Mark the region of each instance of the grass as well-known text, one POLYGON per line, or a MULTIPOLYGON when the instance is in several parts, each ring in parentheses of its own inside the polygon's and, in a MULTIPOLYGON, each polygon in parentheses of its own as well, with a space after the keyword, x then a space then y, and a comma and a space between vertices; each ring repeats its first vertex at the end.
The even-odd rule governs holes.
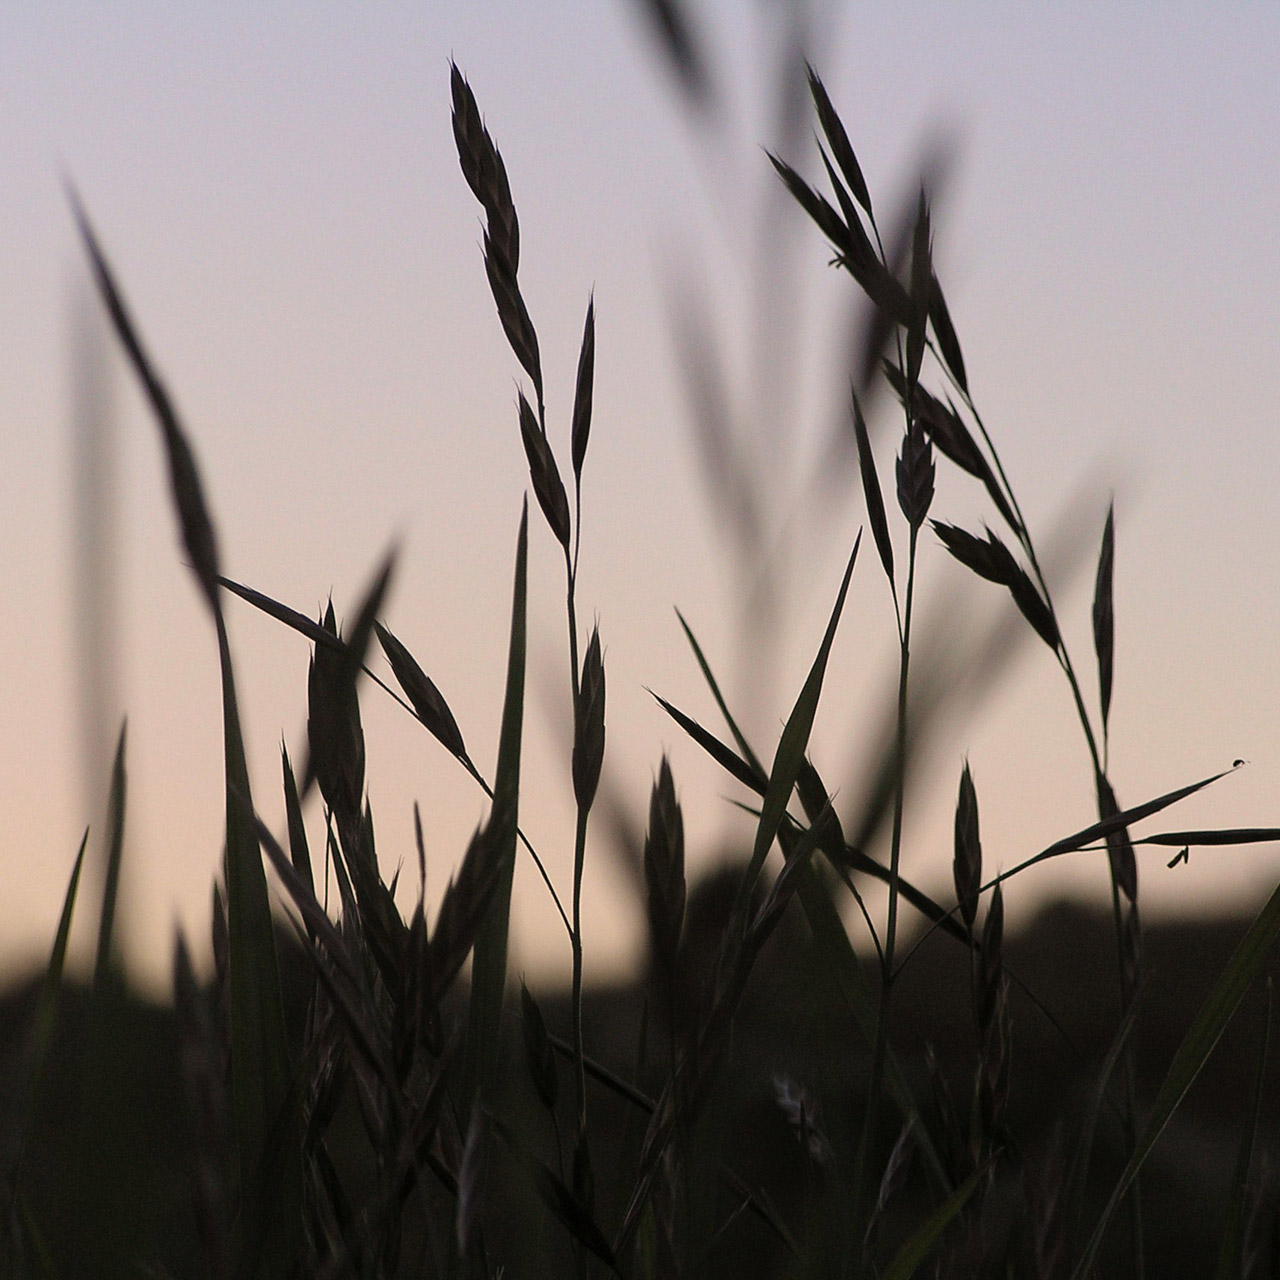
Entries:
MULTIPOLYGON (((813 660, 776 742, 755 747, 743 732, 692 629, 680 620, 723 728, 715 731, 656 693, 659 706, 734 782, 756 824, 750 854, 709 906, 686 885, 682 805, 668 760, 658 763, 642 854, 651 967, 625 1049, 596 1042, 583 971, 582 885, 607 736, 605 641, 585 628, 577 586, 594 391, 595 302, 588 298, 569 422, 548 423, 538 334, 520 286, 520 227, 505 167, 465 77, 451 67, 453 124, 463 176, 485 213, 484 266, 500 322, 524 379, 515 417, 537 511, 519 513, 499 752, 491 778, 468 756, 464 734, 436 685, 382 618, 397 559, 390 551, 342 627, 332 604, 318 621, 222 574, 213 519, 191 442, 79 198, 70 196, 103 303, 157 419, 183 543, 218 638, 223 693, 226 854, 212 909, 214 981, 198 983, 181 936, 174 953, 174 1008, 192 1218, 171 1270, 216 1277, 442 1275, 909 1277, 913 1275, 1143 1276, 1154 1236, 1141 1179, 1152 1152, 1266 965, 1280 926, 1280 889, 1261 907, 1145 1092, 1141 1018, 1146 982, 1136 850, 1280 840, 1280 829, 1148 830, 1145 825, 1231 769, 1123 807, 1108 767, 1108 736, 1114 668, 1114 511, 1099 532, 1089 656, 1071 653, 1028 520, 977 405, 934 261, 928 191, 902 226, 882 227, 851 142, 817 72, 807 73, 823 175, 816 184, 780 155, 768 158, 873 313, 848 411, 869 532, 853 543, 813 660), (1006 597, 1067 682, 1095 782, 1097 817, 994 878, 983 866, 979 792, 967 762, 957 783, 952 903, 935 901, 900 873, 913 833, 907 783, 933 714, 912 658, 919 564, 946 555, 1006 597), (364 675, 412 714, 492 801, 431 921, 425 907, 426 859, 418 825, 416 905, 404 914, 384 870, 365 791, 364 675), (1088 1060, 1010 957, 1003 900, 1026 867, 1082 851, 1105 857, 1110 871, 1117 1017, 1101 1053, 1088 1060), (551 537, 564 558, 565 646, 575 725, 567 778, 576 806, 571 884, 556 887, 520 826, 529 538, 551 537), (898 655, 892 733, 859 809, 841 814, 808 749, 848 594, 882 576, 898 655), (224 607, 234 597, 309 637, 308 757, 300 772, 281 755, 287 833, 279 838, 263 820, 249 785, 224 607), (558 906, 573 967, 568 996, 512 989, 506 962, 514 869, 523 856, 535 860, 558 906), (944 1070, 902 1053, 903 998, 917 967, 941 946, 964 989, 972 1052, 944 1070), (1092 1075, 1087 1101, 1057 1106, 1054 1141, 1019 1125, 1019 1018, 1043 1018, 1092 1075), (933 504, 938 466, 965 472, 987 495, 989 522, 978 531, 940 519, 933 504), (763 1019, 808 1047, 773 1077, 775 1105, 754 1111, 745 1082, 773 1069, 755 1029, 763 1019), (881 380, 898 401, 901 429, 895 458, 877 457, 862 407, 881 380), (303 806, 319 791, 323 839, 313 848, 303 806), (290 922, 282 939, 273 914, 268 864, 290 922), (288 956, 304 959, 297 982, 281 984, 288 956), (870 909, 870 882, 887 888, 883 914, 870 909), (572 488, 566 485, 559 429, 566 426, 572 488), (392 679, 373 671, 375 638, 392 679), (925 928, 909 941, 908 912, 925 928)), ((82 844, 40 997, 15 1109, 20 1134, 6 1176, 5 1275, 72 1275, 33 1180, 32 1120, 50 1062, 82 844)), ((85 1041, 82 1169, 64 1183, 91 1198, 112 1178, 109 1134, 133 1123, 103 1092, 120 986, 111 930, 127 789, 123 732, 112 783, 112 852, 85 1041)), ((1270 1265, 1258 1183, 1270 1001, 1236 1160, 1224 1186, 1217 1275, 1270 1265)), ((157 1243, 125 1232, 104 1255, 121 1269, 163 1262, 157 1243)), ((676 24, 664 28, 689 90, 697 95, 697 61, 676 24)))

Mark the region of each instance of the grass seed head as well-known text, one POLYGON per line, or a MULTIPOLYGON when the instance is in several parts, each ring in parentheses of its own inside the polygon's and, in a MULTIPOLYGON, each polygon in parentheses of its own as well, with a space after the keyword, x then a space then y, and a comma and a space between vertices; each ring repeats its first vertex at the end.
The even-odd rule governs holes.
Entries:
POLYGON ((592 805, 601 773, 605 744, 605 674, 598 631, 595 626, 584 657, 575 716, 575 736, 572 765, 575 798, 580 810, 587 811, 592 805))

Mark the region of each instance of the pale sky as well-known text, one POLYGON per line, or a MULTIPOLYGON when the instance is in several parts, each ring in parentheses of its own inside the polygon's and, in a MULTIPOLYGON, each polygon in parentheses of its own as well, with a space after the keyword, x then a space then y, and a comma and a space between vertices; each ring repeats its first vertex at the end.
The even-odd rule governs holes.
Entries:
MULTIPOLYGON (((712 121, 692 118, 631 3, 579 4, 6 5, 0 12, 0 460, 1 743, 0 963, 27 963, 47 950, 80 832, 89 819, 75 653, 72 331, 86 272, 60 182, 77 186, 196 447, 229 574, 304 610, 349 610, 391 540, 404 549, 387 619, 448 697, 476 761, 493 770, 516 530, 527 477, 514 406, 521 373, 502 336, 480 261, 481 212, 459 173, 449 122, 449 57, 465 71, 505 160, 522 226, 521 284, 541 340, 552 441, 567 475, 571 388, 588 294, 597 309, 596 419, 586 466, 580 618, 605 640, 609 776, 639 823, 662 750, 671 750, 695 868, 744 836, 733 790, 650 700, 646 685, 721 730, 671 607, 688 616, 768 759, 816 646, 863 508, 854 472, 817 491, 810 481, 842 406, 848 281, 827 268, 827 245, 780 197, 762 148, 780 144, 772 112, 781 8, 729 2, 695 6, 721 96, 712 121), (763 504, 786 623, 762 630, 699 463, 674 314, 693 299, 706 343, 721 352, 763 504)), ((1280 824, 1280 521, 1280 249, 1280 12, 1273 5, 863 5, 815 17, 807 50, 843 116, 881 212, 908 194, 929 141, 952 142, 949 182, 936 207, 935 253, 976 395, 1034 530, 1082 530, 1081 570, 1058 594, 1073 652, 1093 696, 1089 589, 1106 503, 1115 493, 1117 657, 1111 766, 1121 800, 1132 804, 1247 758, 1250 766, 1170 815, 1171 826, 1280 824)), ((162 985, 176 921, 202 939, 221 840, 220 726, 215 643, 175 535, 157 431, 116 358, 118 707, 130 717, 127 955, 140 978, 162 985)), ((1088 759, 1063 681, 1045 648, 1027 644, 997 692, 940 736, 913 791, 905 867, 941 895, 949 894, 949 818, 966 753, 977 784, 988 867, 1009 866, 1092 818, 1088 759)), ((364 695, 370 789, 385 867, 413 866, 411 804, 421 802, 435 895, 485 810, 482 796, 435 743, 373 687, 364 695)), ((563 586, 552 537, 534 513, 525 825, 566 893, 571 859, 563 586)), ((858 570, 813 743, 814 760, 851 805, 890 668, 892 613, 869 543, 858 570)), ((279 742, 303 753, 307 643, 233 601, 229 605, 258 808, 280 824, 279 742)), ((1139 856, 1149 913, 1259 903, 1280 869, 1275 847, 1203 851, 1173 872, 1159 849, 1139 856)), ((588 967, 601 977, 634 958, 641 915, 598 823, 586 882, 588 967)), ((538 883, 518 880, 514 964, 559 972, 569 956, 538 883)), ((947 637, 1005 607, 996 589, 972 581, 925 538, 924 597, 959 591, 947 637)), ((1101 860, 1084 855, 1009 890, 1015 915, 1053 893, 1105 891, 1101 860)), ((931 514, 974 528, 991 515, 967 484, 947 480, 931 514)), ((877 419, 882 480, 900 428, 884 400, 877 419)), ((808 118, 786 157, 817 180, 808 118)))

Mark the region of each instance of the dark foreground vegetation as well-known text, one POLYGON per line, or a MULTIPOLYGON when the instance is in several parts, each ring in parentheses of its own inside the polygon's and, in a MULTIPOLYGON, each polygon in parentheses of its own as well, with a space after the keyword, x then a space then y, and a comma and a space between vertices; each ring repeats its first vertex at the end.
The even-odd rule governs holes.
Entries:
MULTIPOLYGON (((104 1012, 91 1012, 93 993, 76 984, 65 989, 48 1074, 30 1125, 24 1195, 46 1233, 54 1274, 104 1278, 137 1273, 129 1262, 148 1258, 172 1276, 205 1274, 193 1200, 198 1136, 182 1081, 180 1030, 171 1007, 155 1007, 121 990, 110 994, 104 1012)), ((837 994, 827 989, 801 927, 775 939, 763 955, 764 974, 740 1015, 736 1063, 724 1102, 724 1160, 779 1211, 792 1215, 803 1179, 827 1176, 803 1156, 799 1132, 779 1100, 782 1089, 823 1100, 812 1119, 817 1136, 866 1101, 856 1093, 864 1051, 849 1050, 851 1029, 837 994)), ((1115 1006, 1108 919, 1080 908, 1059 904, 1007 939, 1008 962, 1054 1011, 1073 1048, 1024 1000, 1015 1000, 1010 1126, 1051 1175, 1069 1132, 1089 1113, 1097 1071, 1113 1034, 1115 1006)), ((1144 1179, 1149 1223, 1149 1268, 1152 1275, 1213 1275, 1254 1067, 1261 1001, 1230 1027, 1148 1163, 1144 1179)), ((1141 1025, 1140 1094, 1154 1095, 1167 1062, 1249 921, 1226 917, 1220 921, 1161 925, 1145 934, 1149 980, 1141 1025)), ((903 980, 894 1040, 927 1099, 933 1092, 932 1061, 953 1096, 966 1096, 977 1050, 964 981, 951 947, 940 942, 923 949, 903 980)), ((629 1078, 648 992, 637 985, 587 992, 583 1028, 600 1062, 629 1078)), ((787 1273, 786 1245, 760 1218, 751 1216, 706 1259, 699 1275, 754 1277, 787 1273)), ((38 978, 14 988, 0 1004, 0 1093, 14 1098, 41 984, 38 978)), ((1273 1167, 1255 1175, 1256 1193, 1246 1232, 1251 1274, 1272 1275, 1279 1255, 1273 1167)), ((593 1121, 611 1151, 638 1137, 631 1104, 600 1084, 592 1087, 593 1121)), ((311 990, 307 956, 280 935, 286 1006, 297 1044, 311 990)), ((1115 1123, 1102 1123, 1090 1185, 1091 1209, 1118 1171, 1123 1146, 1115 1123)), ((519 1239, 545 1239, 539 1203, 504 1197, 505 1230, 519 1239)), ((503 1105, 519 1115, 537 1110, 536 1094, 519 1068, 512 1071, 503 1105)), ((900 1232, 921 1207, 916 1181, 908 1177, 885 1229, 900 1232)), ((360 1120, 349 1102, 333 1123, 335 1140, 346 1148, 360 1144, 360 1120)), ((547 995, 542 1007, 549 1027, 567 1034, 571 1017, 563 995, 547 995)), ((1010 1165, 995 1187, 1011 1231, 1018 1196, 1010 1165)), ((0 1139, 0 1158, 12 1168, 18 1131, 11 1113, 0 1139)), ((607 1203, 621 1194, 607 1162, 597 1192, 607 1203)), ((1055 1274, 1030 1265, 1037 1241, 1022 1237, 1023 1274, 1055 1274)), ((504 1052, 518 1064, 522 1049, 513 1023, 504 1052)), ((715 901, 714 880, 692 890, 696 903, 715 901)), ((1272 1115, 1259 1139, 1272 1149, 1276 1137, 1272 1115)), ((1271 1097, 1280 1083, 1272 1061, 1264 1088, 1271 1097)), ((1048 1204, 1054 1187, 1030 1188, 1048 1204)), ((1275 953, 1265 967, 1269 979, 1278 973, 1275 953)))
POLYGON ((1232 769, 1122 808, 1107 767, 1114 642, 1112 514, 1099 529, 1088 661, 1069 651, 1031 530, 977 407, 933 259, 929 192, 898 225, 882 226, 845 129, 817 74, 808 73, 822 175, 813 183, 780 156, 769 159, 868 308, 847 425, 866 513, 805 681, 775 743, 745 737, 692 630, 685 630, 708 689, 703 708, 662 708, 731 778, 756 827, 741 862, 692 891, 686 886, 682 803, 667 760, 659 762, 639 863, 647 891, 648 973, 625 991, 584 991, 580 893, 606 742, 605 647, 577 593, 583 481, 592 429, 595 316, 588 302, 571 412, 547 413, 538 336, 519 285, 521 235, 506 170, 464 77, 452 69, 453 124, 463 176, 485 212, 484 267, 522 382, 515 415, 537 511, 519 516, 499 757, 490 773, 474 760, 440 691, 384 620, 393 556, 340 627, 332 605, 318 621, 225 576, 192 446, 83 207, 71 198, 101 296, 160 427, 184 549, 218 637, 224 698, 226 852, 212 910, 213 981, 197 982, 182 938, 175 947, 173 1010, 146 1007, 123 989, 112 930, 126 797, 123 733, 113 781, 107 879, 92 986, 66 986, 61 973, 84 847, 45 978, 10 1001, 5 1061, 4 1274, 249 1277, 787 1276, 791 1277, 1261 1275, 1274 1274, 1274 1077, 1268 1074, 1269 973, 1280 916, 1280 889, 1251 920, 1176 929, 1141 927, 1137 848, 1177 861, 1191 847, 1277 840, 1278 830, 1177 831, 1165 812, 1232 769), (1001 594, 1070 689, 1096 790, 1096 816, 997 877, 984 870, 977 790, 967 764, 957 778, 951 900, 939 903, 899 874, 913 835, 906 783, 940 702, 929 671, 912 664, 917 567, 922 556, 949 556, 1001 594), (508 927, 514 860, 539 857, 520 829, 528 538, 549 537, 563 554, 575 743, 565 772, 577 809, 572 883, 553 886, 573 971, 568 992, 530 991, 507 979, 508 927), (424 850, 378 850, 365 792, 361 697, 395 696, 493 801, 432 919, 423 903, 424 850), (250 790, 224 609, 258 607, 311 639, 307 761, 282 760, 285 821, 273 830, 250 790), (891 721, 875 728, 878 766, 839 807, 808 747, 847 593, 878 591, 899 656, 891 721), (1004 895, 1025 867, 1087 850, 1110 870, 1112 906, 1105 919, 1058 907, 1018 940, 1004 935, 1004 895), (937 467, 958 468, 989 504, 985 527, 964 529, 933 510, 937 467), (864 410, 876 396, 897 406, 895 453, 874 449, 864 410), (404 913, 383 867, 416 865, 417 903, 404 913), (318 789, 324 825, 304 822, 304 803, 318 789), (289 924, 273 919, 269 866, 289 924))

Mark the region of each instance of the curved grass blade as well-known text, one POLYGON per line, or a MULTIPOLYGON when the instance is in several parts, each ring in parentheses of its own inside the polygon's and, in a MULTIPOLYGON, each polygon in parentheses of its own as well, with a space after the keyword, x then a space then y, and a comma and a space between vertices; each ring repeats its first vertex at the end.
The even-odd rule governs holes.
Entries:
POLYGON ((755 775, 767 780, 767 775, 760 761, 746 740, 729 710, 702 649, 682 613, 677 607, 676 614, 718 708, 723 716, 741 755, 755 775))
MULTIPOLYGON (((1079 851, 1165 809, 1223 778, 1234 770, 1225 770, 1131 808, 1114 814, 1055 842, 1040 852, 995 877, 983 886, 983 892, 1039 863, 1063 854, 1079 851)), ((1171 837, 1188 833, 1165 833, 1171 837)), ((1197 834, 1211 835, 1216 833, 1206 832, 1197 834)), ((1132 843, 1143 843, 1141 838, 1132 843)))
POLYGON ((1110 1221, 1163 1130, 1205 1064, 1249 986, 1263 969, 1280 929, 1280 887, 1277 887, 1254 921, 1212 990, 1178 1049, 1153 1104, 1145 1127, 1138 1139, 1072 1275, 1072 1280, 1085 1280, 1093 1266, 1110 1221))
POLYGON ((517 548, 507 677, 492 808, 484 836, 485 856, 497 879, 474 944, 470 1013, 464 1070, 464 1107, 487 1097, 497 1073, 502 1006, 506 975, 510 901, 516 846, 525 674, 528 500, 522 509, 517 548))
POLYGON ((214 528, 204 499, 196 461, 166 389, 149 359, 76 191, 68 184, 66 190, 74 217, 88 253, 100 291, 118 337, 131 362, 152 407, 163 436, 168 461, 171 489, 185 546, 200 587, 211 610, 217 614, 218 555, 214 528))
POLYGON ((1104 735, 1107 730, 1112 690, 1114 646, 1113 583, 1114 553, 1114 502, 1109 507, 1104 529, 1097 569, 1092 614, 1094 640, 1098 663, 1101 711, 1104 735))
POLYGON ((1253 1155, 1261 1114, 1272 1017, 1272 983, 1267 979, 1259 1049, 1251 1094, 1252 1103, 1239 1148, 1216 1266, 1214 1280, 1228 1280, 1245 1274, 1244 1250, 1248 1219, 1246 1208, 1248 1197, 1248 1182, 1253 1162, 1253 1155))
POLYGON ((68 188, 68 196, 112 322, 147 396, 162 433, 168 459, 172 494, 192 568, 215 621, 222 678, 226 815, 225 867, 230 936, 232 1072, 243 1203, 251 1211, 241 1240, 245 1257, 257 1259, 263 1274, 279 1274, 292 1265, 300 1249, 302 1180, 301 1159, 293 1124, 281 1126, 282 1116, 293 1106, 292 1077, 265 874, 252 821, 252 806, 229 646, 218 594, 218 559, 214 527, 203 494, 195 458, 165 387, 150 362, 75 191, 68 188), (285 1132, 286 1158, 270 1197, 260 1194, 259 1180, 272 1144, 285 1132), (257 1212, 269 1199, 276 1211, 268 1219, 257 1212))

